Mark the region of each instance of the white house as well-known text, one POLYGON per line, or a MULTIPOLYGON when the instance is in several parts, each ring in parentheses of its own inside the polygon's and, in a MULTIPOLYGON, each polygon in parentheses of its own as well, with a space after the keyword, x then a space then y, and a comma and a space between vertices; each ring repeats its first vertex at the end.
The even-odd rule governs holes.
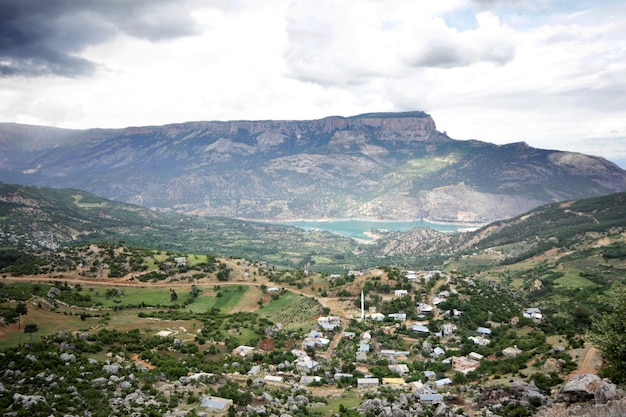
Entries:
POLYGON ((372 320, 377 321, 382 321, 385 319, 385 315, 381 313, 374 313, 367 316, 372 320))
POLYGON ((201 406, 209 409, 214 410, 223 411, 229 408, 233 404, 233 400, 219 397, 208 396, 202 398, 201 402, 201 406))
POLYGON ((421 403, 430 404, 437 404, 443 402, 444 398, 445 397, 441 394, 424 393, 419 395, 419 399, 421 403))
POLYGON ((487 335, 491 334, 491 330, 489 328, 483 327, 478 327, 476 330, 477 333, 487 335))
POLYGON ((407 315, 404 313, 392 313, 387 316, 397 321, 406 321, 407 315))
POLYGON ((378 378, 358 378, 357 381, 357 388, 365 388, 363 389, 372 388, 377 388, 380 384, 380 382, 378 378))
POLYGON ((233 348, 232 354, 233 356, 237 356, 243 358, 250 356, 255 352, 255 348, 247 346, 241 345, 234 349, 233 348))
POLYGON ((405 364, 389 364, 388 367, 390 371, 398 373, 400 375, 405 375, 409 373, 409 369, 407 365, 405 364))
POLYGON ((452 334, 456 331, 457 327, 456 325, 450 323, 446 323, 441 326, 442 331, 441 329, 443 335, 447 336, 452 334))
POLYGON ((432 313, 434 309, 434 307, 428 304, 423 303, 419 303, 418 306, 419 311, 423 313, 432 313))
POLYGON ((280 383, 284 382, 284 378, 281 376, 271 375, 267 375, 264 377, 264 381, 271 383, 280 383))
POLYGON ((475 344, 483 346, 488 345, 490 342, 490 340, 485 338, 486 337, 478 336, 471 336, 467 338, 475 343, 475 344))
POLYGON ((432 357, 437 357, 441 356, 445 354, 445 350, 441 347, 435 347, 433 350, 433 352, 431 354, 432 357))
POLYGON ((380 354, 384 356, 389 356, 393 357, 402 356, 409 356, 411 352, 407 351, 406 351, 386 350, 384 349, 380 351, 380 354))
POLYGON ((414 324, 411 329, 416 332, 423 333, 430 333, 430 331, 427 326, 419 324, 414 324))
POLYGON ((444 274, 439 270, 431 270, 433 271, 428 271, 425 276, 427 279, 431 279, 435 277, 436 276, 443 276, 444 274))
POLYGON ((512 347, 509 347, 502 350, 502 354, 506 357, 513 358, 517 356, 522 353, 522 350, 521 350, 516 346, 512 347))
POLYGON ((523 316, 524 318, 528 318, 536 322, 540 322, 543 318, 543 316, 539 308, 528 308, 523 311, 523 316))
POLYGON ((408 291, 403 289, 399 289, 401 290, 394 290, 394 296, 398 297, 402 297, 408 295, 408 291))
POLYGON ((330 331, 331 331, 341 326, 341 321, 339 317, 335 316, 327 316, 325 317, 319 317, 318 320, 318 325, 325 330, 330 331))
POLYGON ((443 386, 452 384, 452 380, 449 378, 444 378, 434 382, 437 387, 443 387, 443 386))
POLYGON ((316 369, 318 367, 319 363, 319 362, 313 360, 308 356, 304 356, 306 357, 301 357, 295 360, 294 363, 297 370, 301 372, 309 373, 316 369))

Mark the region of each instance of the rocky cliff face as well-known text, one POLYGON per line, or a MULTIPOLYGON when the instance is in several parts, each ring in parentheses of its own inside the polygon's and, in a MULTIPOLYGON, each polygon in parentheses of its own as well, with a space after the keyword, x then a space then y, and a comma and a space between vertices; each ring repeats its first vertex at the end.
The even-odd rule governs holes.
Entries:
POLYGON ((348 118, 332 117, 309 121, 261 121, 199 122, 118 129, 68 130, 0 123, 0 181, 83 189, 101 196, 167 211, 257 219, 324 218, 414 219, 480 223, 513 216, 546 202, 605 194, 626 189, 626 172, 604 159, 577 154, 536 149, 522 143, 500 146, 477 141, 456 141, 437 131, 433 118, 422 112, 366 114, 348 118))

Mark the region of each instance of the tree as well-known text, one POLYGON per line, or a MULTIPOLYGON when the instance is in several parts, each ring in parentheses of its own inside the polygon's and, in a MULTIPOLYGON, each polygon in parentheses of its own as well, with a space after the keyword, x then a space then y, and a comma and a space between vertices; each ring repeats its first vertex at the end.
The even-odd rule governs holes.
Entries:
POLYGON ((38 331, 39 329, 37 325, 37 324, 30 323, 25 325, 24 332, 25 333, 29 334, 30 338, 28 342, 32 344, 32 334, 38 331))
POLYGON ((22 328, 21 327, 21 316, 27 314, 27 308, 26 304, 22 302, 18 302, 16 306, 15 311, 18 316, 18 329, 22 328))
POLYGON ((626 382, 626 286, 622 284, 616 284, 613 288, 614 294, 609 301, 610 311, 594 321, 594 325, 590 337, 591 342, 599 349, 604 360, 604 362, 600 370, 602 375, 617 383, 622 383, 626 382))

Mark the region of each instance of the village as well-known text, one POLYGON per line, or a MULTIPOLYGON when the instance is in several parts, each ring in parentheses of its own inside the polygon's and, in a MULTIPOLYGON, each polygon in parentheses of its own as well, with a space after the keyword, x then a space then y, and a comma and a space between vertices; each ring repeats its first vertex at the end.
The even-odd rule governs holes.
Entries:
MULTIPOLYGON (((524 352, 514 343, 496 352, 488 348, 493 328, 518 326, 521 320, 527 323, 539 324, 543 319, 540 308, 532 307, 522 309, 506 323, 489 322, 487 327, 479 326, 462 332, 476 348, 461 356, 459 347, 460 337, 457 333, 460 325, 459 319, 465 312, 457 309, 445 310, 441 308, 457 290, 452 289, 433 292, 426 301, 415 303, 414 310, 383 314, 373 306, 366 308, 365 293, 360 294, 360 308, 341 311, 342 315, 320 316, 303 339, 290 352, 295 360, 277 365, 251 364, 243 375, 240 371, 242 363, 251 360, 270 345, 261 343, 260 347, 241 345, 232 350, 231 355, 237 365, 227 377, 235 381, 252 380, 254 385, 281 387, 339 387, 343 389, 355 389, 363 393, 383 389, 412 394, 420 404, 436 407, 453 399, 461 384, 469 381, 467 374, 477 376, 482 360, 492 361, 498 358, 515 358, 524 352), (404 349, 391 348, 400 344, 404 349), (432 323, 438 323, 435 330, 432 323)), ((406 282, 417 287, 430 280, 438 280, 442 283, 450 283, 450 277, 440 271, 405 271, 406 282)), ((224 411, 233 401, 224 398, 210 397, 203 403, 206 407, 224 411)), ((394 299, 411 299, 408 289, 397 289, 387 298, 394 299)), ((546 398, 535 388, 530 387, 530 395, 539 398, 546 398)), ((282 290, 275 286, 266 288, 268 293, 276 293, 282 290)), ((281 331, 281 324, 276 322, 273 331, 281 331)), ((338 276, 329 276, 330 281, 338 276)), ((353 275, 359 271, 349 271, 353 275)))
MULTIPOLYGON (((411 415, 428 414, 460 416, 468 409, 499 407, 503 395, 517 407, 550 405, 561 382, 573 372, 585 351, 581 338, 547 334, 552 318, 542 304, 534 305, 489 275, 466 275, 452 271, 430 270, 415 271, 386 266, 363 271, 347 269, 341 274, 324 274, 302 270, 277 269, 268 264, 239 258, 215 260, 213 264, 202 264, 195 258, 173 253, 161 257, 157 273, 150 269, 112 278, 115 260, 99 263, 99 271, 90 271, 94 261, 84 256, 75 256, 80 279, 37 284, 43 292, 29 302, 30 315, 48 309, 57 313, 76 315, 81 311, 80 329, 74 336, 90 344, 108 346, 102 369, 93 375, 119 372, 107 378, 122 378, 122 372, 159 375, 151 395, 164 397, 181 413, 191 410, 244 415, 267 415, 292 411, 317 410, 324 416, 335 415, 340 406, 359 410, 362 415, 411 415), (118 313, 133 330, 111 338, 111 330, 101 329, 112 320, 118 320, 118 313), (100 309, 82 309, 73 303, 89 295, 88 305, 100 305, 100 309), (108 276, 105 287, 90 286, 108 276), (201 268, 213 269, 213 274, 200 274, 201 268), (501 391, 503 382, 515 391, 501 391), (118 337, 129 340, 120 345, 118 337)), ((110 394, 119 402, 125 392, 117 390, 110 394)), ((133 410, 133 400, 123 401, 119 405, 133 410)), ((141 397, 147 402, 150 397, 144 392, 141 397)), ((40 401, 31 395, 24 400, 40 401)))

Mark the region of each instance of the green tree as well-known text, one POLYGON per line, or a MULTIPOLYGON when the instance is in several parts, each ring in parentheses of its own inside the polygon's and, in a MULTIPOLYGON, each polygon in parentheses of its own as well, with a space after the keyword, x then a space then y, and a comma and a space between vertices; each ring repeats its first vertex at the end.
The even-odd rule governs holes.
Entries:
POLYGON ((613 288, 614 293, 613 297, 609 300, 610 311, 594 321, 594 325, 590 338, 591 342, 599 349, 604 360, 601 370, 601 374, 616 383, 622 383, 626 382, 626 286, 622 284, 616 284, 613 288))
POLYGON ((18 329, 22 328, 21 327, 21 316, 27 314, 27 308, 26 304, 22 302, 18 302, 16 306, 15 311, 18 316, 18 329))
POLYGON ((39 328, 38 328, 37 324, 31 323, 25 325, 24 332, 25 333, 29 334, 30 339, 29 340, 29 341, 32 345, 32 334, 36 332, 38 332, 39 328))

